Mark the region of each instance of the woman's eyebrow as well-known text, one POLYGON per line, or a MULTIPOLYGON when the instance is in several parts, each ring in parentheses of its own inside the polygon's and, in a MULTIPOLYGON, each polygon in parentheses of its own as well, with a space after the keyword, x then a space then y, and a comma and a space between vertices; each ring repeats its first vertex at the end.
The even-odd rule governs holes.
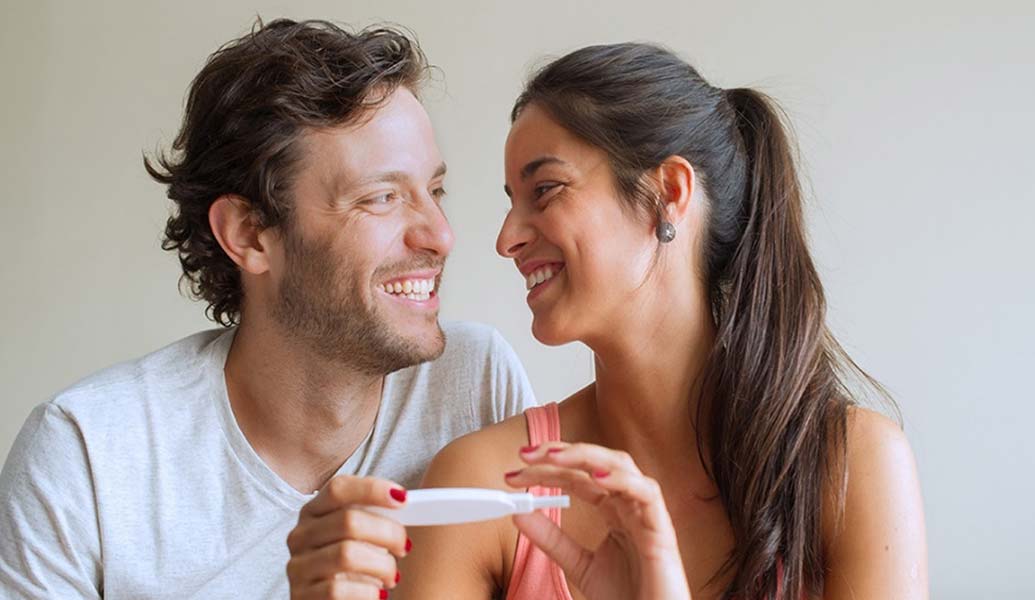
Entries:
POLYGON ((531 161, 524 166, 520 171, 521 179, 524 180, 532 175, 541 167, 547 164, 554 164, 556 163, 565 164, 565 161, 553 156, 544 156, 531 161))
MULTIPOLYGON (((540 167, 549 164, 557 164, 566 165, 567 163, 561 159, 554 156, 547 155, 533 160, 523 166, 520 172, 521 180, 525 180, 532 176, 540 167)), ((508 197, 512 195, 512 192, 508 185, 504 184, 504 191, 508 197)))

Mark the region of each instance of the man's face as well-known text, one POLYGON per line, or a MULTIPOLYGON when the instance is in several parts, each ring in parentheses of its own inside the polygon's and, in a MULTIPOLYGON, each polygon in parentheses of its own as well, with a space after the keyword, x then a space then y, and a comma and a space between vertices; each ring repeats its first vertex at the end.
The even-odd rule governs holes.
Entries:
POLYGON ((271 253, 271 271, 278 285, 271 313, 287 335, 298 339, 325 358, 342 362, 369 374, 384 374, 440 356, 446 343, 437 319, 439 306, 438 288, 445 260, 453 245, 454 237, 440 206, 445 170, 427 113, 408 89, 400 88, 369 116, 350 126, 307 132, 302 141, 303 154, 293 188, 294 210, 282 228, 282 251, 271 253))

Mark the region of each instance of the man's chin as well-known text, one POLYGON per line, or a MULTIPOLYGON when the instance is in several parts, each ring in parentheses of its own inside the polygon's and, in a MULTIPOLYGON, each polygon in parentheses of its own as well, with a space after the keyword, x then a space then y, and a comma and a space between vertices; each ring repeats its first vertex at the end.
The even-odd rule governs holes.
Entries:
POLYGON ((432 323, 425 327, 426 330, 419 333, 412 333, 400 332, 405 339, 407 339, 414 349, 418 360, 413 364, 434 360, 438 358, 443 354, 445 347, 445 335, 436 318, 432 323))
POLYGON ((443 354, 445 347, 445 335, 436 319, 430 323, 424 324, 420 327, 396 327, 392 329, 390 336, 395 342, 391 344, 394 350, 387 353, 394 356, 388 361, 391 365, 386 365, 391 372, 437 359, 443 354))

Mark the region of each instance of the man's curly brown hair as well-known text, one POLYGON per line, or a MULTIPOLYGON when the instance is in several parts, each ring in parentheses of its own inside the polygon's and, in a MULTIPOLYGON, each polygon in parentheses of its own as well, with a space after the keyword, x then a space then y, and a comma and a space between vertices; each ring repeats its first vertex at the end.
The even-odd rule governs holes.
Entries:
POLYGON ((208 212, 215 199, 228 194, 247 199, 259 227, 276 227, 290 217, 292 181, 300 161, 299 139, 305 130, 348 124, 382 102, 401 85, 416 93, 429 68, 416 40, 393 28, 379 26, 352 32, 323 20, 293 21, 281 18, 264 25, 259 19, 249 34, 226 44, 212 54, 191 84, 182 125, 169 155, 159 152, 154 161, 144 158, 144 167, 153 179, 167 186, 167 196, 175 204, 165 229, 161 248, 177 252, 183 271, 181 282, 188 285, 191 296, 208 302, 207 316, 226 327, 240 322, 243 293, 239 268, 224 252, 210 228, 208 212))

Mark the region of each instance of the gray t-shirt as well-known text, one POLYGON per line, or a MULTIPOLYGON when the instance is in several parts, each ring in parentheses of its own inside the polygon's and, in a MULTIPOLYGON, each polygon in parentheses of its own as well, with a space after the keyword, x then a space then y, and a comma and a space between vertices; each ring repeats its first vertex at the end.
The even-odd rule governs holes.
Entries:
MULTIPOLYGON (((0 475, 0 598, 284 598, 288 597, 286 536, 296 523, 299 509, 313 496, 297 492, 270 469, 249 445, 230 410, 223 371, 234 330, 214 330, 193 335, 136 361, 115 366, 82 381, 32 412, 19 434, 0 475)), ((454 438, 523 411, 535 403, 528 380, 514 352, 496 331, 480 324, 445 324, 446 348, 442 358, 386 376, 380 410, 368 436, 340 469, 339 474, 374 475, 414 487, 434 453, 454 438)))

